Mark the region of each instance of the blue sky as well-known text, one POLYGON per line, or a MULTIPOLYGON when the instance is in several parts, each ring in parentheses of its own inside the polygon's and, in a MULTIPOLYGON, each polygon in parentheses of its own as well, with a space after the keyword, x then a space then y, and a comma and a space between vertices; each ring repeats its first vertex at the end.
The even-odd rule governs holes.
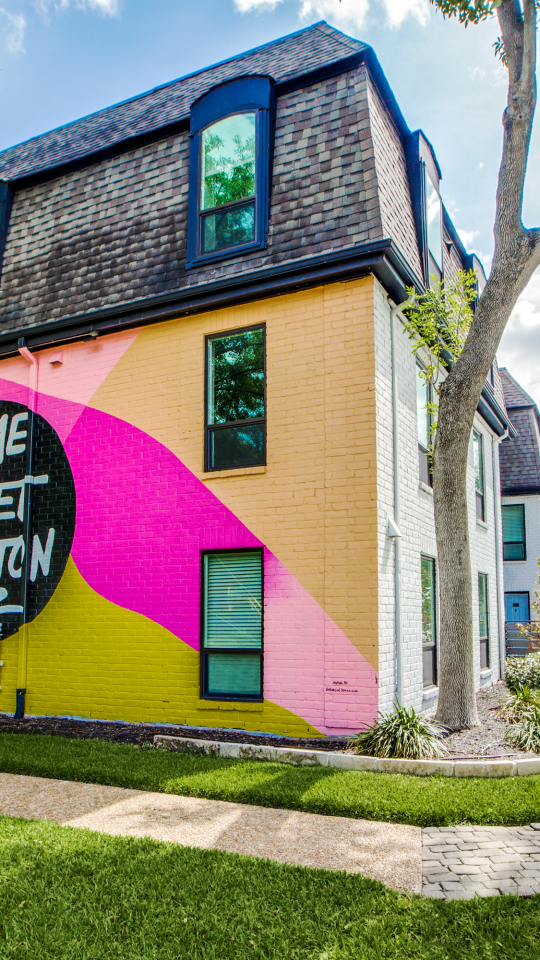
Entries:
MULTIPOLYGON (((443 172, 442 190, 445 202, 469 250, 478 252, 489 270, 496 181, 501 142, 501 117, 506 99, 505 70, 495 58, 492 45, 498 33, 495 21, 467 29, 444 19, 423 0, 285 0, 0 0, 0 149, 205 66, 322 19, 373 45, 411 129, 422 128, 434 146, 443 172)), ((537 273, 518 304, 501 345, 499 358, 540 403, 540 277, 537 273)), ((532 142, 524 217, 527 226, 540 225, 540 118, 532 142)))

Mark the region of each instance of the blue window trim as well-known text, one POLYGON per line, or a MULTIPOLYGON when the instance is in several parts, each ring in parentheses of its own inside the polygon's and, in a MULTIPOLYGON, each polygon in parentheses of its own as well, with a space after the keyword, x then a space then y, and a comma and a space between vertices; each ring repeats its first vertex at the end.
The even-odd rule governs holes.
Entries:
POLYGON ((13 192, 10 185, 7 181, 0 180, 0 278, 2 271, 3 259, 9 228, 10 217, 13 199, 13 192))
POLYGON ((267 242, 274 126, 275 122, 275 95, 271 78, 266 76, 249 76, 229 81, 212 88, 192 104, 190 124, 189 209, 188 216, 188 235, 186 269, 236 256, 249 251, 267 248, 267 242), (230 115, 249 111, 257 111, 256 162, 255 240, 208 254, 201 253, 200 226, 200 151, 201 133, 207 126, 230 115))
MULTIPOLYGON (((431 144, 420 129, 411 134, 406 144, 406 154, 413 211, 425 283, 429 288, 431 273, 443 280, 444 270, 441 271, 428 250, 426 177, 430 176, 432 182, 440 196, 440 186, 441 172, 431 144)), ((444 224, 443 222, 441 239, 443 260, 444 263, 444 224)), ((444 221, 444 209, 441 202, 441 216, 444 221)))

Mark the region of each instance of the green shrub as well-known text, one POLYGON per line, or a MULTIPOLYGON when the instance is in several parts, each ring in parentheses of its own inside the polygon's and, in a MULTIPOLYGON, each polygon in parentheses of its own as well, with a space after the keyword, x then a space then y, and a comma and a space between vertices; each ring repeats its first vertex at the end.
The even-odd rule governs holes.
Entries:
POLYGON ((532 689, 526 685, 522 687, 514 689, 506 701, 500 708, 500 713, 507 719, 513 722, 517 722, 527 719, 530 713, 540 709, 540 690, 532 689))
POLYGON ((536 753, 540 753, 540 706, 529 706, 529 708, 523 713, 521 723, 516 723, 511 725, 506 732, 505 737, 506 742, 520 749, 536 753))
POLYGON ((412 708, 408 709, 397 703, 395 714, 381 714, 373 726, 351 738, 350 750, 356 754, 382 758, 429 759, 439 757, 447 753, 447 749, 441 741, 444 732, 443 728, 420 715, 412 708))
POLYGON ((540 688, 540 652, 534 652, 522 657, 508 657, 506 661, 505 676, 505 681, 510 690, 518 690, 526 686, 530 688, 540 688))

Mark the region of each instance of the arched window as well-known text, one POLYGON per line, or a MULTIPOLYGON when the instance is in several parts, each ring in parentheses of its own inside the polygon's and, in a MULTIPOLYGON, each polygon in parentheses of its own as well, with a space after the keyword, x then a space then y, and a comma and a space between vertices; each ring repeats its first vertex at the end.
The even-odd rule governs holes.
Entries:
POLYGON ((271 147, 274 117, 274 96, 270 77, 251 76, 230 81, 213 88, 194 103, 191 110, 191 136, 188 247, 187 267, 265 247, 267 240, 271 162, 271 147))

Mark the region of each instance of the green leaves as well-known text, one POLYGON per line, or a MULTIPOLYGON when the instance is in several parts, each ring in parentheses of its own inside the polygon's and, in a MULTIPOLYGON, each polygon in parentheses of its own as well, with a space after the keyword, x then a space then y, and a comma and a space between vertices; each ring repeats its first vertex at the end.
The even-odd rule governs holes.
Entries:
POLYGON ((407 709, 398 703, 394 714, 380 713, 377 722, 365 731, 360 732, 352 741, 352 749, 354 753, 382 758, 429 759, 439 757, 447 753, 446 747, 440 742, 444 730, 438 724, 431 722, 416 712, 414 708, 407 709))
POLYGON ((495 9, 501 5, 502 0, 430 0, 430 3, 439 9, 442 13, 444 17, 455 17, 467 27, 469 23, 476 24, 494 15, 495 9))

